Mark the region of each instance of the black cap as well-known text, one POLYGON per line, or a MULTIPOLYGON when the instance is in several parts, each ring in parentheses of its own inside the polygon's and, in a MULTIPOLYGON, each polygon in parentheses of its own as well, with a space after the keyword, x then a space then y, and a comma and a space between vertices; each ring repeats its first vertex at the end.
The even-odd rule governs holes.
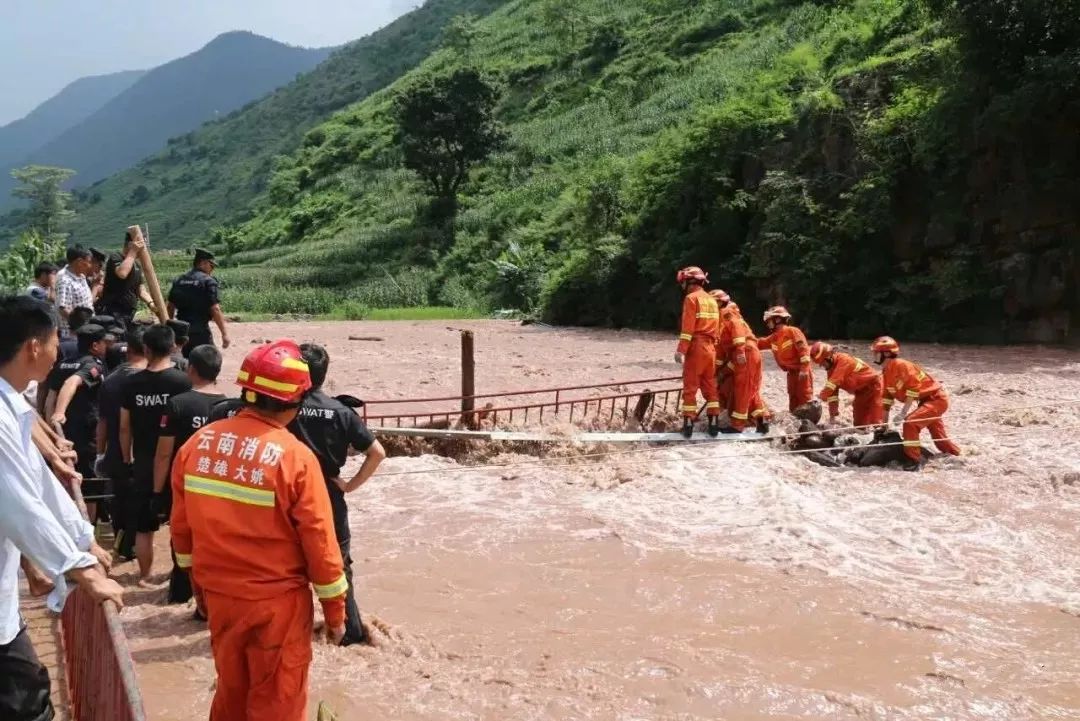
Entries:
POLYGON ((117 321, 113 316, 107 315, 93 315, 88 321, 88 323, 103 326, 101 327, 108 328, 117 325, 117 321))
POLYGON ((93 343, 109 338, 110 336, 106 329, 100 325, 88 323, 79 328, 75 334, 81 339, 85 337, 90 339, 86 342, 93 343))
POLYGON ((165 322, 174 332, 174 336, 178 339, 184 338, 185 339, 189 337, 190 325, 188 322, 176 319, 171 319, 165 322))
POLYGON ((91 247, 89 249, 92 256, 94 260, 101 261, 105 261, 106 257, 105 253, 98 249, 91 247))
POLYGON ((107 333, 117 339, 123 338, 126 334, 126 330, 124 327, 117 325, 112 325, 107 327, 107 333))
POLYGON ((204 249, 195 248, 194 262, 197 263, 204 261, 209 261, 216 265, 216 262, 214 254, 204 249))

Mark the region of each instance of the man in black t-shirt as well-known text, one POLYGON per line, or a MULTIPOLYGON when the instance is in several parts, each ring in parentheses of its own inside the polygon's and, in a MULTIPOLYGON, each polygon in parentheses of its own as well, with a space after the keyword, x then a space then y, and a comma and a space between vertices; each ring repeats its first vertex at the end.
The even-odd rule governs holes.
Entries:
POLYGON ((96 453, 96 436, 98 412, 97 399, 100 386, 105 376, 105 366, 102 359, 106 350, 108 337, 105 329, 97 325, 85 324, 77 332, 79 359, 62 361, 53 368, 46 380, 50 393, 48 404, 54 409, 49 414, 52 422, 62 425, 65 437, 72 442, 78 456, 76 470, 86 478, 94 477, 93 469, 96 453))
POLYGON ((127 527, 125 512, 130 504, 131 482, 129 470, 124 462, 120 446, 120 417, 124 386, 128 378, 148 367, 142 342, 146 327, 134 324, 127 334, 127 349, 125 362, 110 372, 103 383, 98 397, 99 417, 97 437, 106 443, 103 449, 99 444, 95 475, 111 480, 113 498, 109 505, 110 516, 116 537, 114 548, 118 556, 130 560, 134 558, 134 532, 125 534, 122 530, 127 527))
POLYGON ((385 451, 354 410, 321 391, 328 370, 329 358, 325 348, 315 344, 305 344, 300 346, 304 359, 308 363, 313 389, 305 398, 295 419, 287 429, 313 451, 318 459, 326 484, 332 507, 336 535, 344 563, 348 588, 346 596, 346 632, 341 644, 345 646, 366 641, 366 637, 354 594, 351 552, 351 535, 345 494, 354 491, 369 479, 386 456, 385 451), (358 473, 346 482, 339 476, 349 454, 349 448, 367 455, 358 473))
POLYGON ((169 319, 166 324, 173 329, 175 336, 175 340, 174 349, 171 356, 174 365, 178 370, 186 372, 188 369, 188 360, 183 351, 189 340, 190 324, 184 321, 176 319, 169 319))
POLYGON ((174 342, 174 332, 166 325, 155 325, 145 331, 143 341, 148 361, 147 369, 133 375, 125 382, 121 400, 120 445, 125 463, 130 465, 132 482, 130 503, 125 511, 127 527, 124 532, 135 531, 135 552, 139 565, 140 583, 146 585, 153 561, 153 535, 160 526, 153 490, 154 461, 162 417, 170 398, 191 389, 191 384, 186 375, 173 367, 170 356, 174 342))
MULTIPOLYGON (((159 498, 157 505, 164 508, 171 507, 169 476, 171 465, 177 451, 201 428, 209 423, 212 407, 227 398, 217 390, 216 381, 221 369, 222 359, 220 351, 213 346, 204 344, 193 349, 190 354, 187 374, 193 389, 172 397, 167 405, 161 421, 161 429, 157 444, 154 466, 154 495, 159 498)), ((186 603, 193 595, 189 573, 178 568, 174 554, 167 603, 186 603)))
POLYGON ((145 247, 145 242, 140 233, 127 232, 124 239, 123 253, 112 253, 108 255, 104 268, 104 282, 99 304, 102 313, 112 315, 126 328, 131 326, 140 299, 150 302, 142 287, 143 277, 142 271, 136 260, 141 248, 145 247))
POLYGON ((196 249, 192 269, 175 280, 168 296, 168 308, 170 317, 175 317, 190 324, 189 340, 183 351, 183 355, 187 357, 193 348, 205 344, 213 344, 213 337, 209 325, 212 320, 218 327, 221 334, 222 346, 227 349, 230 344, 224 316, 219 305, 218 281, 212 275, 216 266, 214 254, 202 249, 196 249))

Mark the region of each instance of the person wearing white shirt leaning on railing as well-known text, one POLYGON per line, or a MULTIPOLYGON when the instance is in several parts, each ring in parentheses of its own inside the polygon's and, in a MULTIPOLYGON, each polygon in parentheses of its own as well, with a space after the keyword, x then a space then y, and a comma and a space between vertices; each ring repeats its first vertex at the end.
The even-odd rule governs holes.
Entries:
POLYGON ((122 589, 101 566, 109 557, 94 541, 93 528, 81 515, 34 445, 30 435, 36 421, 34 411, 21 395, 31 381, 42 381, 55 361, 58 347, 57 316, 47 303, 25 296, 0 296, 0 398, 0 719, 7 721, 47 721, 53 718, 48 672, 37 659, 20 614, 18 572, 21 556, 27 556, 56 586, 47 599, 51 611, 61 611, 68 592, 67 582, 74 582, 98 602, 112 601, 122 607, 122 589))

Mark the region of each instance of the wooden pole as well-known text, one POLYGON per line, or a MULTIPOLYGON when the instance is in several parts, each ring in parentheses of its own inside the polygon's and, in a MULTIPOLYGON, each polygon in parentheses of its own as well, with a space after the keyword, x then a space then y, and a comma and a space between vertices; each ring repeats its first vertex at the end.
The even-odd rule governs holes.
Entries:
MULTIPOLYGON (((149 290, 155 306, 156 314, 160 323, 165 323, 168 319, 167 309, 149 251, 148 239, 144 239, 145 245, 140 249, 138 258, 149 290)), ((130 237, 143 238, 142 230, 138 225, 128 226, 127 232, 130 237)))
POLYGON ((461 403, 462 418, 466 427, 473 428, 477 426, 474 410, 475 380, 474 345, 474 336, 472 332, 464 329, 461 333, 462 398, 461 403))

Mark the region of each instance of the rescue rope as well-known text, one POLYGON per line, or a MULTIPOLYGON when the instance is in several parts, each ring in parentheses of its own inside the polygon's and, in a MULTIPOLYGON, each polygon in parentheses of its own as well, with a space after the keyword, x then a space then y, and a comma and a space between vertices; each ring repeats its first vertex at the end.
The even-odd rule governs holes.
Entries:
MULTIPOLYGON (((560 468, 578 466, 581 459, 632 455, 663 452, 672 450, 670 446, 663 446, 588 453, 576 455, 566 461, 553 463, 549 460, 495 464, 473 465, 436 469, 397 471, 379 473, 378 477, 405 476, 438 473, 462 473, 498 469, 539 467, 548 468, 560 468)), ((684 455, 677 459, 660 459, 665 460, 719 460, 739 458, 805 454, 838 449, 833 447, 824 449, 790 449, 719 455, 684 455)), ((1064 406, 1080 405, 1080 398, 1070 400, 980 411, 969 411, 961 415, 972 416, 987 416, 1007 410, 1015 411, 1064 406)), ((883 424, 861 425, 827 430, 833 432, 873 429, 883 424)), ((874 449, 903 446, 903 441, 873 444, 874 449)), ((787 434, 776 439, 823 433, 819 430, 787 434)), ((1023 428, 1012 432, 1002 431, 996 437, 1007 437, 1028 433, 1023 428)), ((698 441, 698 447, 715 441, 698 441)), ((936 416, 920 420, 935 420, 944 416, 936 416)), ((555 441, 550 443, 574 442, 572 437, 563 442, 555 441)), ((950 437, 936 440, 950 441, 955 439, 950 437)), ((1071 430, 1080 426, 1067 426, 1071 430)))

